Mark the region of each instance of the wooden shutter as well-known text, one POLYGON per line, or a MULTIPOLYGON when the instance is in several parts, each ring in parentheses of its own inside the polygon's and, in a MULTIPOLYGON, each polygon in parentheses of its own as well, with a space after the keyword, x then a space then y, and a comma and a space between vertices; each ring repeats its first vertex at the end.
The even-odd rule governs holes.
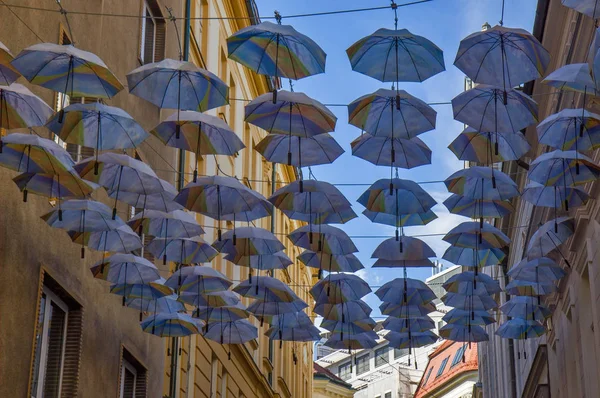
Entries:
POLYGON ((145 369, 138 369, 138 371, 135 388, 135 397, 138 398, 146 398, 147 396, 147 373, 145 369))
POLYGON ((121 398, 134 398, 135 396, 135 376, 126 366, 123 373, 124 374, 123 387, 123 397, 121 398))
POLYGON ((164 19, 155 20, 156 28, 155 32, 154 55, 154 62, 162 61, 165 57, 166 39, 166 23, 164 19))
POLYGON ((153 63, 154 49, 154 41, 155 31, 155 22, 151 15, 149 10, 146 8, 145 21, 145 27, 143 41, 144 51, 143 64, 153 63))
POLYGON ((59 398, 62 358, 65 335, 64 336, 67 313, 54 303, 51 303, 52 313, 45 315, 50 317, 47 347, 47 354, 45 372, 45 376, 43 382, 44 397, 55 398, 59 398))
MULTIPOLYGON (((155 258, 148 250, 144 249, 144 258, 151 262, 154 262, 155 258)), ((150 242, 154 237, 146 235, 144 235, 143 238, 143 243, 145 249, 146 245, 150 243, 150 242)))
POLYGON ((70 310, 68 315, 66 341, 65 345, 61 395, 64 398, 75 397, 78 395, 79 375, 82 345, 83 315, 83 310, 81 307, 74 310, 70 310))

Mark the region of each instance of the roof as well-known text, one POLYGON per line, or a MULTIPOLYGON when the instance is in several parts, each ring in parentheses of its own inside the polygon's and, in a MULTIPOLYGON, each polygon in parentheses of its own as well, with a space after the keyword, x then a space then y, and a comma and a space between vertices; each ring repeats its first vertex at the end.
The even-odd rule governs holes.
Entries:
POLYGON ((425 397, 429 393, 442 387, 448 384, 462 376, 466 373, 477 371, 478 367, 477 347, 477 343, 471 343, 470 348, 468 343, 456 342, 446 340, 429 355, 429 361, 414 395, 415 398, 425 397), (462 355, 456 353, 459 351, 464 351, 465 362, 462 361, 462 355))
POLYGON ((321 366, 314 362, 313 363, 313 377, 321 377, 326 378, 335 383, 352 390, 352 385, 346 382, 336 375, 327 369, 321 366))

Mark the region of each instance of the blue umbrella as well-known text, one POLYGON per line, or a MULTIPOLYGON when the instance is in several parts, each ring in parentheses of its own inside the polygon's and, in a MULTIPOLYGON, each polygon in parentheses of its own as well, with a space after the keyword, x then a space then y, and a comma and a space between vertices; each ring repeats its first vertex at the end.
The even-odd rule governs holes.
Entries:
POLYGON ((227 306, 212 307, 208 306, 204 307, 198 307, 194 313, 194 317, 205 321, 207 325, 213 322, 230 322, 248 318, 251 312, 240 302, 239 302, 233 305, 227 306))
POLYGON ((212 322, 206 325, 203 335, 206 339, 212 340, 220 344, 241 344, 257 338, 258 336, 257 328, 251 324, 247 319, 241 319, 240 320, 228 322, 212 322))
POLYGON ((553 283, 566 276, 566 272, 553 260, 546 257, 540 257, 532 260, 524 259, 516 265, 511 268, 507 273, 508 276, 515 280, 523 280, 535 282, 549 283, 553 283))
POLYGON ((183 292, 179 294, 178 301, 196 307, 208 307, 233 306, 240 302, 240 298, 238 294, 229 290, 219 290, 219 291, 197 294, 194 292, 183 292))
POLYGON ((181 264, 192 264, 209 262, 217 256, 218 252, 209 244, 199 237, 193 237, 189 238, 181 237, 179 238, 155 238, 146 245, 146 250, 152 254, 156 258, 166 258, 166 260, 181 264))
POLYGON ((73 171, 74 162, 68 152, 52 140, 46 139, 33 134, 12 133, 1 138, 0 145, 0 165, 9 169, 23 173, 60 174, 69 173, 73 171))
POLYGON ((363 300, 355 300, 335 304, 327 303, 317 303, 314 308, 313 312, 324 317, 324 319, 333 320, 339 320, 347 322, 368 318, 372 310, 363 300))
POLYGON ((528 296, 543 296, 552 294, 558 291, 558 289, 556 285, 552 283, 544 283, 536 281, 518 280, 513 280, 505 286, 505 290, 507 294, 513 295, 528 296))
POLYGON ((294 263, 282 250, 271 254, 245 255, 233 253, 225 255, 224 259, 240 266, 248 267, 252 269, 262 270, 285 269, 294 263))
MULTIPOLYGON (((266 330, 265 334, 270 340, 291 341, 297 341, 301 342, 308 341, 317 341, 321 339, 321 335, 320 330, 313 325, 304 325, 297 327, 282 328, 276 327, 272 327, 266 330)), ((280 347, 282 346, 280 342, 280 347)))
POLYGON ((530 150, 530 146, 523 134, 519 133, 485 132, 479 132, 472 128, 467 127, 448 147, 455 155, 460 160, 490 165, 494 163, 514 160, 518 160, 530 150))
POLYGON ((14 57, 8 48, 1 42, 0 43, 0 85, 7 86, 11 84, 18 79, 21 75, 10 63, 14 58, 14 57))
POLYGON ((586 191, 578 187, 558 186, 560 185, 547 186, 534 182, 530 182, 525 188, 522 195, 522 199, 536 206, 547 207, 558 209, 564 206, 564 209, 568 211, 569 207, 574 208, 584 205, 590 198, 586 191))
POLYGON ((561 0, 561 3, 565 6, 585 15, 586 15, 595 20, 600 17, 600 5, 598 0, 561 0))
POLYGON ((442 239, 454 246, 480 249, 501 248, 509 245, 510 239, 502 231, 488 223, 483 223, 473 221, 463 222, 449 231, 442 239))
POLYGON ((586 111, 585 109, 564 109, 561 111, 551 115, 542 121, 537 127, 537 133, 539 142, 561 150, 570 150, 581 151, 594 150, 600 147, 600 115, 586 111))
POLYGON ((345 152, 342 148, 331 135, 326 133, 307 138, 295 136, 275 134, 269 134, 258 143, 254 148, 257 151, 268 161, 274 163, 287 164, 288 166, 303 167, 332 163, 345 152))
POLYGON ((316 225, 323 224, 343 224, 358 217, 351 207, 342 211, 324 212, 318 212, 306 213, 302 210, 298 211, 288 210, 281 210, 288 218, 316 225))
POLYGON ((379 307, 383 315, 391 316, 396 318, 405 319, 421 318, 436 310, 436 307, 431 303, 424 304, 420 305, 408 304, 396 304, 383 302, 379 307))
POLYGON ((302 311, 287 313, 278 315, 270 316, 265 316, 264 319, 266 323, 280 329, 293 328, 302 327, 310 325, 314 325, 312 321, 306 313, 302 311))
POLYGON ((380 179, 373 184, 359 197, 357 201, 371 211, 390 214, 404 214, 423 213, 428 211, 438 203, 421 187, 413 181, 396 178, 391 179, 380 179))
POLYGON ((426 316, 419 318, 403 319, 392 317, 387 318, 383 321, 382 326, 386 329, 393 332, 402 333, 408 332, 409 330, 412 332, 423 332, 435 328, 435 324, 433 320, 426 316))
POLYGON ((500 264, 506 256, 506 254, 503 250, 498 248, 482 249, 460 247, 454 246, 450 246, 444 253, 442 257, 445 260, 454 264, 477 268, 482 267, 500 264))
POLYGON ((404 214, 400 213, 398 215, 367 210, 363 210, 362 214, 370 220, 375 223, 392 226, 399 228, 414 226, 419 226, 426 225, 439 217, 431 210, 421 213, 404 214))
POLYGON ((283 211, 291 211, 302 214, 309 215, 315 213, 337 213, 346 211, 351 208, 351 204, 339 190, 333 185, 323 181, 308 180, 304 181, 295 181, 279 189, 272 195, 268 199, 274 206, 283 211))
POLYGON ((318 231, 312 232, 312 225, 306 225, 291 232, 288 236, 291 242, 295 245, 312 251, 333 254, 343 255, 358 252, 358 250, 348 235, 342 229, 327 225, 319 225, 318 231))
POLYGON ((515 318, 507 321, 501 325, 496 332, 497 335, 503 338, 512 339, 526 339, 539 337, 546 333, 546 328, 541 323, 536 320, 528 320, 515 318))
POLYGON ((557 150, 545 153, 536 158, 530 165, 528 173, 528 179, 547 186, 552 186, 556 185, 566 187, 564 186, 582 185, 591 182, 596 181, 600 175, 600 167, 591 159, 575 151, 566 151, 557 150))
POLYGON ((368 349, 373 348, 378 345, 376 339, 378 338, 377 334, 373 333, 362 333, 358 334, 350 335, 345 335, 341 338, 340 334, 332 334, 323 345, 334 349, 341 350, 345 349, 349 350, 353 350, 368 349))
POLYGON ((424 304, 436 299, 436 295, 427 284, 420 280, 408 278, 404 277, 405 278, 396 278, 387 282, 377 289, 375 293, 380 300, 387 303, 396 304, 424 304))
POLYGON ((508 215, 514 210, 514 206, 509 201, 497 200, 490 200, 474 199, 455 194, 451 194, 443 203, 444 205, 451 213, 460 215, 474 219, 487 218, 501 218, 508 215))
POLYGON ((559 90, 579 92, 586 94, 590 94, 596 97, 600 95, 600 91, 597 90, 596 85, 590 72, 590 67, 588 63, 578 63, 565 65, 557 69, 548 75, 542 82, 552 87, 558 88, 559 90))
POLYGON ((300 299, 291 289, 288 285, 284 284, 281 280, 268 276, 260 276, 260 275, 250 280, 245 280, 241 282, 233 288, 233 291, 245 297, 273 302, 293 302, 300 299))
POLYGON ((39 195, 51 198, 66 199, 76 198, 83 199, 89 198, 94 191, 98 188, 98 185, 84 180, 75 172, 69 172, 57 174, 35 173, 23 173, 13 178, 13 181, 23 194, 23 201, 26 202, 28 193, 39 195))
POLYGON ((561 217, 549 221, 539 227, 531 237, 526 250, 529 259, 547 256, 545 255, 559 248, 558 247, 574 234, 575 226, 573 218, 561 217))
POLYGON ((289 313, 294 313, 303 310, 309 306, 302 299, 297 299, 291 302, 268 301, 257 299, 248 306, 248 311, 252 313, 256 317, 261 320, 265 316, 272 316, 289 313))
POLYGON ((312 287, 309 292, 314 299, 316 303, 324 303, 337 304, 350 301, 358 300, 371 292, 370 288, 366 282, 358 276, 351 274, 331 274, 326 278, 321 280, 312 287))
POLYGON ((140 298, 148 300, 155 300, 159 298, 172 295, 173 291, 168 287, 163 284, 164 279, 160 279, 152 282, 138 283, 121 282, 111 285, 110 292, 114 294, 123 296, 123 305, 125 305, 127 299, 134 298, 140 298))
POLYGON ((174 199, 178 192, 173 185, 164 180, 159 179, 159 182, 162 187, 162 191, 153 193, 141 193, 112 190, 107 191, 110 198, 119 200, 128 204, 137 209, 141 209, 158 210, 164 212, 170 212, 176 210, 182 210, 183 206, 175 202, 174 199))
POLYGON ((360 261, 353 253, 342 255, 320 252, 315 252, 308 250, 304 250, 298 257, 299 261, 306 265, 308 267, 320 269, 320 271, 325 270, 329 272, 355 272, 364 268, 363 264, 360 261))
POLYGON ((500 293, 502 290, 498 282, 488 275, 481 273, 476 273, 472 271, 464 271, 449 278, 442 286, 447 292, 463 294, 464 295, 484 295, 489 296, 495 294, 500 293))
POLYGON ((447 178, 444 182, 450 192, 472 199, 487 200, 505 200, 520 195, 517 185, 507 174, 489 167, 474 166, 459 170, 447 178))
POLYGON ((125 224, 113 229, 105 231, 87 232, 80 232, 70 231, 68 233, 74 243, 80 244, 97 251, 108 252, 129 253, 134 251, 143 247, 141 239, 128 225, 125 224))
POLYGON ((518 318, 543 322, 547 318, 551 316, 551 311, 546 306, 539 304, 538 299, 534 297, 526 296, 514 296, 500 307, 500 310, 506 315, 514 318, 518 318))
POLYGON ((492 309, 497 308, 497 303, 492 297, 488 296, 465 295, 461 294, 453 293, 447 293, 440 299, 448 306, 465 310, 476 311, 486 311, 492 309))
POLYGON ((353 156, 361 158, 373 164, 378 165, 409 169, 424 165, 431 164, 432 151, 420 138, 416 137, 411 139, 382 137, 375 137, 367 133, 365 133, 355 139, 351 144, 353 156))
POLYGON ((150 316, 140 323, 144 332, 153 334, 162 337, 184 337, 193 334, 200 334, 200 330, 202 325, 201 321, 193 318, 187 314, 175 312, 176 313, 160 313, 150 316))
POLYGON ((235 255, 241 255, 245 256, 256 255, 274 254, 285 249, 285 247, 272 232, 262 228, 254 227, 239 227, 235 231, 230 230, 224 233, 221 239, 214 242, 213 247, 220 252, 235 255))
POLYGON ((145 312, 154 313, 164 313, 162 314, 185 312, 186 309, 183 303, 179 302, 177 299, 177 295, 171 295, 149 300, 142 298, 132 298, 126 301, 126 306, 145 312))
POLYGON ((172 273, 165 283, 165 285, 174 290, 178 290, 180 294, 186 293, 199 295, 228 290, 233 283, 229 278, 220 272, 209 266, 185 266, 172 273))
POLYGON ((39 126, 43 126, 47 119, 53 115, 53 110, 41 99, 24 86, 18 83, 14 83, 9 86, 0 86, 0 127, 9 130, 23 128, 29 128, 39 126))
POLYGON ((440 328, 439 332, 441 337, 451 341, 462 342, 476 342, 487 341, 489 340, 489 336, 481 326, 477 325, 470 325, 464 326, 459 324, 453 323, 455 324, 447 324, 440 328))
POLYGON ((398 349, 402 349, 409 348, 409 356, 412 348, 416 348, 435 343, 439 338, 436 334, 428 330, 421 332, 396 332, 390 331, 383 337, 389 342, 388 346, 398 349))
POLYGON ((158 281, 161 278, 158 269, 149 261, 141 257, 130 254, 115 254, 91 265, 90 269, 94 277, 114 284, 141 284, 158 281))
POLYGON ((447 312, 442 318, 443 321, 449 324, 455 324, 464 326, 473 325, 484 326, 495 323, 496 321, 493 315, 491 315, 486 311, 463 310, 463 309, 454 308, 447 312))
POLYGON ((369 318, 348 322, 344 322, 333 320, 323 320, 320 325, 320 327, 329 331, 333 334, 339 334, 341 340, 344 340, 344 336, 350 336, 363 333, 372 332, 374 328, 377 323, 373 319, 369 318))

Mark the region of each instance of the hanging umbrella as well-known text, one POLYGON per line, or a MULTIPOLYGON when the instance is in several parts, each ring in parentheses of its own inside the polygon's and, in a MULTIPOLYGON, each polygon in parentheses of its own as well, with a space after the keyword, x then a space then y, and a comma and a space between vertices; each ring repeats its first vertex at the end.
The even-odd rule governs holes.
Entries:
POLYGON ((542 121, 537 127, 537 133, 539 142, 561 150, 570 150, 581 151, 594 150, 600 148, 600 115, 586 111, 585 109, 564 109, 561 111, 551 115, 542 121))
POLYGON ((162 191, 154 193, 143 194, 145 193, 128 192, 116 190, 109 190, 107 191, 110 198, 119 200, 128 204, 137 209, 143 209, 156 210, 164 212, 170 212, 176 210, 182 210, 183 206, 175 202, 174 199, 178 192, 173 185, 164 180, 159 179, 159 182, 162 187, 162 191))
POLYGON ((526 339, 539 337, 546 333, 546 328, 541 323, 536 320, 527 320, 516 318, 507 321, 501 325, 496 332, 497 335, 503 338, 514 339, 526 339))
POLYGON ((472 199, 487 200, 505 200, 520 195, 517 185, 507 174, 489 167, 473 166, 471 167, 459 170, 447 178, 444 182, 450 192, 472 199))
POLYGON ((259 319, 267 315, 271 316, 289 313, 294 313, 303 310, 309 306, 302 299, 297 299, 291 302, 268 301, 257 299, 248 306, 248 311, 250 312, 259 319))
POLYGON ((241 319, 240 320, 228 322, 213 322, 206 325, 203 335, 206 339, 212 340, 220 344, 242 344, 258 337, 258 331, 256 327, 251 324, 247 319, 241 319))
POLYGON ((472 271, 464 271, 449 278, 442 286, 447 292, 456 293, 466 295, 471 295, 490 296, 501 292, 502 290, 498 282, 488 275, 481 273, 476 273, 472 271))
POLYGON ((351 142, 352 154, 375 165, 386 166, 408 169, 424 165, 431 164, 432 151, 420 138, 415 137, 411 139, 382 137, 375 137, 367 133, 364 133, 351 142))
POLYGON ((289 210, 281 210, 281 212, 291 219, 297 220, 315 225, 324 224, 344 224, 353 219, 358 217, 351 207, 346 209, 338 211, 328 212, 319 212, 305 213, 304 210, 297 211, 289 210))
POLYGON ((92 232, 80 232, 70 231, 68 233, 74 243, 80 244, 96 251, 108 252, 127 253, 137 250, 143 247, 141 239, 128 225, 124 224, 112 230, 92 232))
POLYGON ((26 48, 14 58, 11 64, 28 80, 32 83, 74 97, 110 98, 123 89, 123 86, 99 57, 94 54, 76 48, 72 45, 60 45, 52 43, 40 43, 26 48))
POLYGON ((511 268, 507 273, 509 277, 515 280, 521 280, 544 283, 553 283, 566 276, 566 272, 554 261, 546 257, 540 257, 532 260, 524 259, 516 265, 511 268))
POLYGON ((429 258, 436 257, 435 252, 426 243, 419 239, 402 235, 398 240, 391 238, 385 240, 376 248, 371 257, 378 259, 371 267, 433 267, 434 265, 429 258))
POLYGON ((242 255, 247 256, 251 255, 274 254, 285 249, 285 247, 272 232, 262 228, 254 227, 241 227, 234 230, 226 231, 221 238, 213 243, 213 247, 220 252, 235 255, 242 255))
POLYGON ((266 336, 271 340, 290 341, 302 342, 311 341, 317 341, 321 339, 320 330, 313 325, 303 325, 299 327, 286 328, 272 327, 266 330, 264 334, 266 336))
MULTIPOLYGON (((283 251, 280 251, 272 254, 248 255, 243 255, 234 253, 226 255, 224 259, 240 266, 244 266, 253 269, 262 270, 285 269, 294 263, 283 251)), ((251 270, 250 272, 249 279, 251 275, 251 270)))
POLYGON ((183 312, 187 311, 183 303, 179 302, 176 295, 172 295, 170 296, 166 296, 151 300, 140 298, 132 298, 126 301, 126 306, 139 310, 143 312, 155 313, 170 314, 183 312))
POLYGON ((404 214, 399 213, 398 215, 394 214, 383 213, 366 210, 363 210, 362 214, 370 220, 375 223, 392 226, 399 228, 413 226, 419 226, 426 225, 438 218, 434 212, 430 210, 422 213, 404 214))
POLYGON ((53 110, 41 99, 24 86, 17 83, 14 83, 8 86, 0 86, 0 127, 9 130, 23 128, 29 128, 39 126, 43 126, 48 118, 53 114, 53 110))
POLYGON ((258 74, 296 80, 324 72, 326 55, 322 49, 310 38, 296 31, 292 26, 276 24, 269 22, 264 22, 243 28, 227 38, 228 57, 244 65, 258 74))
POLYGON ((353 254, 340 255, 321 252, 315 252, 308 250, 304 250, 298 257, 299 261, 306 265, 307 267, 320 269, 320 271, 325 270, 328 272, 355 272, 361 269, 364 269, 364 267, 358 258, 353 254))
POLYGON ((187 264, 204 263, 209 262, 217 256, 218 252, 208 243, 198 236, 190 238, 155 238, 146 245, 146 249, 156 258, 166 258, 166 260, 181 264, 187 264))
POLYGON ((348 105, 349 123, 365 131, 375 137, 385 137, 410 139, 422 133, 435 129, 437 112, 423 101, 402 90, 394 90, 380 89, 375 92, 358 98, 348 105))
POLYGON ((409 299, 411 304, 426 304, 437 298, 435 294, 427 284, 420 280, 405 277, 403 278, 396 278, 387 282, 377 289, 375 293, 380 300, 387 303, 396 304, 409 303, 409 299))
POLYGON ((1 138, 0 145, 0 165, 9 169, 23 173, 60 174, 72 172, 74 163, 68 152, 52 140, 46 139, 33 134, 12 133, 1 138))
POLYGON ((561 0, 562 5, 563 5, 585 15, 586 15, 595 20, 600 17, 600 4, 598 0, 561 0))
POLYGON ((304 311, 299 311, 297 312, 287 313, 278 315, 270 316, 265 316, 264 321, 270 325, 282 330, 290 328, 290 329, 309 326, 313 326, 313 322, 304 311))
POLYGON ((181 267, 170 276, 164 284, 172 289, 177 290, 182 294, 186 293, 199 295, 228 290, 233 283, 230 279, 220 272, 209 266, 187 266, 181 267))
POLYGON ((482 223, 474 221, 463 222, 449 231, 442 239, 454 246, 463 247, 483 249, 496 248, 501 248, 509 245, 510 239, 502 231, 488 223, 482 223))
POLYGON ((358 252, 358 250, 348 235, 342 229, 327 225, 319 225, 318 231, 312 232, 312 225, 305 225, 291 232, 288 237, 293 244, 299 247, 307 249, 311 251, 342 255, 358 252))
POLYGON ((373 184, 356 200, 368 210, 375 212, 391 214, 404 214, 423 213, 428 211, 438 203, 426 191, 413 181, 395 178, 391 179, 380 179, 373 184))
POLYGON ((213 322, 230 322, 248 318, 250 314, 244 305, 239 302, 237 304, 229 306, 211 307, 198 307, 197 311, 194 312, 194 316, 197 318, 205 321, 207 325, 213 322))
POLYGON ((500 264, 506 256, 506 253, 500 248, 481 249, 450 246, 444 253, 442 257, 445 260, 457 265, 462 265, 468 267, 474 267, 476 268, 500 264))
POLYGON ((195 216, 188 212, 181 210, 175 210, 168 213, 156 210, 144 210, 133 217, 128 221, 128 225, 135 231, 139 231, 145 235, 162 238, 176 238, 181 237, 190 238, 204 234, 204 231, 197 222, 195 216))
POLYGON ((449 324, 455 324, 465 326, 474 326, 476 325, 481 326, 485 326, 496 322, 494 316, 485 311, 464 310, 462 309, 454 308, 447 312, 442 318, 443 321, 449 324))
POLYGON ((436 310, 436 307, 431 303, 424 304, 420 305, 408 304, 396 304, 383 302, 379 307, 383 315, 387 315, 393 317, 402 319, 406 319, 421 318, 436 310))
POLYGON ((479 163, 487 165, 499 162, 517 160, 524 156, 531 148, 525 137, 522 133, 482 132, 478 132, 468 126, 448 147, 455 155, 460 160, 479 163))
POLYGON ((141 323, 142 330, 147 333, 151 333, 160 337, 184 337, 193 334, 201 334, 200 329, 202 325, 201 321, 193 318, 189 315, 182 313, 162 313, 162 312, 148 317, 143 321, 141 323))
POLYGON ((328 303, 337 304, 343 302, 358 300, 372 291, 366 282, 358 276, 351 274, 330 274, 327 278, 319 281, 311 288, 309 292, 314 299, 316 303, 328 303))
POLYGON ((370 334, 369 332, 351 335, 344 335, 343 337, 339 334, 332 334, 323 345, 338 350, 350 350, 371 349, 378 345, 377 341, 378 335, 372 332, 370 334))
POLYGON ((530 239, 526 251, 528 258, 530 259, 542 257, 556 249, 574 234, 575 226, 573 218, 561 217, 549 221, 539 227, 530 239))
POLYGON ((52 198, 69 199, 75 198, 84 199, 89 197, 99 186, 95 184, 81 179, 77 173, 73 172, 56 174, 36 173, 23 173, 12 179, 23 194, 24 201, 27 201, 27 194, 30 193, 52 198))
POLYGON ((523 129, 537 122, 538 107, 535 101, 520 91, 511 88, 507 89, 484 84, 480 84, 452 99, 453 112, 456 120, 464 123, 479 131, 487 131, 509 133, 518 133, 523 129))
POLYGON ((105 258, 91 266, 90 269, 94 277, 117 285, 138 284, 148 283, 157 281, 161 278, 158 270, 154 264, 144 258, 129 254, 115 254, 105 258))
POLYGON ((555 208, 565 207, 563 208, 568 211, 569 207, 574 208, 586 204, 590 197, 582 188, 576 187, 568 187, 556 185, 551 186, 547 186, 534 182, 530 182, 525 188, 522 195, 522 199, 536 206, 555 208))
POLYGON ((535 36, 523 29, 496 26, 492 28, 471 34, 461 41, 454 64, 474 82, 511 88, 526 82, 537 79, 543 75, 550 61, 550 54, 542 45, 535 36))
POLYGON ((309 180, 305 181, 295 181, 279 189, 267 199, 278 209, 307 214, 318 213, 327 213, 342 212, 351 208, 351 204, 339 190, 333 185, 323 181, 309 180))
POLYGON ((296 136, 273 134, 268 134, 253 148, 257 151, 268 161, 274 163, 287 164, 288 166, 301 167, 306 167, 324 164, 331 164, 345 152, 342 148, 330 134, 324 133, 307 138, 296 136))
POLYGON ((347 322, 368 318, 372 310, 363 300, 356 300, 336 304, 324 303, 319 303, 315 305, 313 312, 324 317, 324 319, 333 320, 339 320, 347 322))
POLYGON ((287 302, 289 303, 300 299, 292 290, 280 280, 269 276, 263 276, 259 275, 252 279, 252 281, 248 280, 243 281, 233 288, 233 291, 245 297, 273 302, 287 302))
POLYGON ((492 297, 488 296, 466 295, 455 293, 447 293, 440 299, 448 306, 465 310, 476 311, 485 311, 497 308, 498 306, 496 302, 492 297))
POLYGON ((129 92, 134 95, 150 102, 160 108, 174 109, 181 110, 191 110, 201 112, 228 104, 228 86, 214 74, 198 67, 190 62, 165 59, 158 62, 143 65, 128 73, 127 78, 129 92))
POLYGON ((369 318, 365 318, 365 319, 348 322, 343 322, 332 320, 323 320, 320 325, 320 327, 329 331, 333 333, 347 334, 351 335, 365 332, 372 331, 377 323, 373 319, 369 318))
POLYGON ((402 333, 390 331, 383 337, 389 342, 388 346, 398 349, 409 349, 409 356, 410 354, 410 349, 424 346, 435 343, 439 338, 436 334, 431 331, 427 330, 422 332, 402 332, 402 333))
POLYGON ((542 322, 552 314, 550 310, 546 306, 539 304, 538 299, 534 297, 526 296, 514 296, 500 307, 500 309, 506 316, 530 320, 534 320, 542 322))
POLYGON ((505 290, 507 294, 521 296, 542 296, 549 295, 558 291, 558 289, 556 285, 552 283, 543 283, 535 281, 517 280, 513 280, 505 286, 505 290))
POLYGON ((154 282, 140 283, 134 283, 124 282, 111 285, 110 292, 114 294, 123 296, 123 305, 125 305, 127 299, 138 298, 148 300, 155 300, 159 298, 172 295, 173 291, 162 283, 165 279, 160 279, 154 282))
POLYGON ((433 43, 424 37, 413 34, 406 29, 397 29, 393 30, 382 28, 356 42, 346 50, 349 59, 353 70, 371 77, 383 82, 421 82, 445 70, 442 50, 433 43))
POLYGON ((514 206, 509 201, 501 200, 489 200, 473 199, 452 193, 443 203, 444 205, 451 213, 460 215, 474 219, 487 218, 501 218, 508 215, 514 210, 514 206))
POLYGON ((597 180, 600 175, 600 167, 591 159, 575 151, 567 151, 555 150, 555 151, 542 154, 531 163, 528 173, 528 178, 533 181, 537 182, 546 186, 551 186, 556 185, 565 187, 566 186, 580 185, 597 180))
POLYGON ((8 86, 17 80, 21 75, 14 67, 11 63, 14 57, 8 48, 0 41, 0 85, 4 86, 8 86))
POLYGON ((190 151, 195 153, 196 158, 193 181, 197 181, 199 155, 223 155, 232 156, 237 154, 241 149, 246 148, 244 144, 232 129, 221 118, 214 116, 193 111, 184 111, 171 115, 152 130, 150 132, 166 145, 190 151))
POLYGON ((478 325, 469 325, 465 326, 456 323, 452 324, 445 324, 439 331, 441 337, 448 340, 458 342, 476 342, 487 341, 489 340, 489 336, 483 327, 478 325))
POLYGON ((211 307, 213 308, 225 306, 233 306, 240 302, 240 298, 238 294, 228 290, 221 290, 208 293, 202 293, 198 295, 194 292, 182 292, 178 297, 178 301, 196 307, 211 307))
POLYGON ((548 75, 542 82, 552 87, 554 87, 560 90, 578 92, 595 96, 600 95, 600 92, 597 90, 596 85, 590 73, 590 66, 586 63, 578 63, 576 64, 572 64, 564 65, 548 75))
POLYGON ((384 320, 382 324, 384 328, 392 332, 401 333, 405 333, 409 331, 414 332, 423 332, 435 328, 435 324, 433 320, 426 316, 425 317, 408 319, 402 319, 393 317, 389 317, 384 320))

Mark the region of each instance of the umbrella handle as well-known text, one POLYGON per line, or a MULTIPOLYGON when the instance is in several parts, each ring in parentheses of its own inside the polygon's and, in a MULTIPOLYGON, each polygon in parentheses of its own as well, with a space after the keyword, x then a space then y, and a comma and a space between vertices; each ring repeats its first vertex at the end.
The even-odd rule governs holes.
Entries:
POLYGON ((27 202, 28 192, 27 188, 26 187, 23 191, 23 202, 27 202))

